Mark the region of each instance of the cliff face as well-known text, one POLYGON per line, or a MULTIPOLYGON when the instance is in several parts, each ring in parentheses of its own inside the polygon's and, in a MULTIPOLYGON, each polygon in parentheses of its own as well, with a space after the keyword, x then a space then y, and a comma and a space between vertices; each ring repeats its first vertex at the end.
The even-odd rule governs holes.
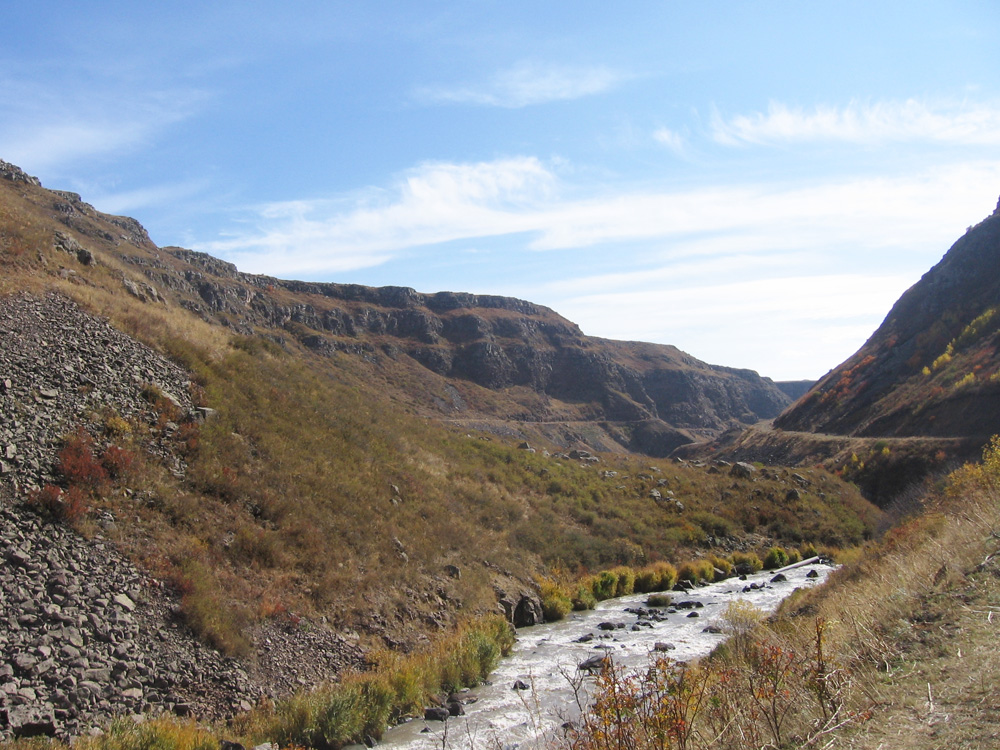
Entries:
MULTIPOLYGON (((469 382, 494 391, 522 387, 585 411, 588 419, 628 422, 661 421, 674 427, 712 433, 734 422, 747 424, 777 415, 789 400, 771 381, 749 371, 713 366, 699 361, 670 346, 604 340, 583 335, 578 327, 549 309, 520 299, 447 292, 426 295, 409 288, 297 282, 240 273, 234 266, 202 254, 176 248, 164 248, 160 262, 125 257, 142 270, 151 283, 180 295, 184 306, 209 319, 248 333, 264 330, 293 338, 318 353, 350 352, 409 357, 437 376, 469 382)), ((525 415, 527 420, 544 420, 549 415, 538 411, 525 415)))
POLYGON ((944 257, 896 302, 880 327, 854 356, 827 375, 806 395, 776 420, 775 426, 787 430, 862 436, 884 436, 987 437, 1000 428, 1000 213, 999 209, 956 241, 944 257))
MULTIPOLYGON (((447 417, 521 423, 610 423, 599 444, 663 456, 678 445, 712 436, 726 428, 776 416, 790 399, 769 380, 753 372, 708 365, 670 346, 604 340, 583 335, 578 326, 545 307, 514 298, 447 292, 424 294, 409 288, 293 281, 242 273, 234 265, 199 252, 173 247, 157 248, 135 220, 101 214, 74 193, 47 190, 12 165, 3 165, 0 175, 22 188, 22 198, 44 209, 62 226, 52 241, 69 252, 98 250, 112 257, 121 271, 122 290, 152 305, 179 305, 207 320, 247 335, 261 335, 285 346, 300 346, 322 357, 357 356, 384 370, 398 369, 395 381, 409 401, 421 408, 440 411, 442 389, 478 387, 491 393, 477 398, 445 399, 447 417), (408 377, 415 365, 424 373, 408 377)), ((547 428, 541 433, 567 443, 579 438, 582 430, 560 431, 547 428)))

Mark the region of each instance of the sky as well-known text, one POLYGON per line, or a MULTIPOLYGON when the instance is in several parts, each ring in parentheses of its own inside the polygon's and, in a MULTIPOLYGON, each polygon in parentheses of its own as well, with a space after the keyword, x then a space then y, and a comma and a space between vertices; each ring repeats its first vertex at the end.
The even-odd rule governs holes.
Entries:
POLYGON ((101 211, 136 217, 159 246, 177 245, 212 253, 249 271, 278 277, 514 296, 548 306, 596 336, 672 344, 709 363, 754 369, 776 380, 816 379, 854 353, 882 321, 896 299, 938 260, 963 232, 995 209, 1000 188, 1000 5, 996 0, 676 1, 591 2, 453 1, 197 2, 37 0, 0 7, 0 157, 39 177, 46 187, 75 191, 101 211))

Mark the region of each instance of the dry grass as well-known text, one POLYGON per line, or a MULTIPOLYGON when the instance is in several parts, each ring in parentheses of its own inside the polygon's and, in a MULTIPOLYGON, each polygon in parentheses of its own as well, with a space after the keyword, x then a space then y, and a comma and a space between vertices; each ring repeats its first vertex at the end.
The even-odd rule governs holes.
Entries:
POLYGON ((952 475, 948 487, 929 501, 923 514, 896 526, 884 539, 832 576, 828 585, 790 598, 774 620, 758 627, 754 613, 730 611, 726 620, 731 639, 698 666, 686 668, 663 661, 647 672, 609 671, 602 679, 594 707, 569 743, 575 750, 689 748, 746 750, 759 747, 876 748, 904 746, 915 749, 995 747, 1000 731, 1000 703, 991 684, 1000 660, 996 653, 994 616, 1000 584, 1000 441, 994 439, 980 466, 968 466, 952 475))

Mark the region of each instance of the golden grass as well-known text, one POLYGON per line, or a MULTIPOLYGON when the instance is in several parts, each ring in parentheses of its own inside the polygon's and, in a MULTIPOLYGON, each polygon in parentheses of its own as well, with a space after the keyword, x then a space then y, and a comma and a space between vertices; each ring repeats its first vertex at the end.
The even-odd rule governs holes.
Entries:
MULTIPOLYGON (((833 574, 825 586, 792 596, 769 623, 760 623, 760 614, 743 605, 732 605, 722 620, 731 639, 698 665, 686 667, 661 660, 647 671, 609 670, 602 678, 594 704, 581 726, 565 743, 576 750, 671 748, 746 750, 761 747, 872 747, 888 738, 887 727, 907 726, 915 730, 912 747, 937 747, 932 689, 927 682, 927 702, 916 712, 913 695, 918 674, 901 659, 912 644, 941 643, 936 656, 948 655, 948 668, 937 673, 948 684, 945 694, 954 710, 968 714, 990 697, 989 691, 973 689, 968 681, 984 679, 980 666, 952 655, 954 648, 933 623, 947 613, 955 620, 955 593, 999 554, 996 529, 1000 523, 1000 440, 993 440, 979 466, 967 466, 953 474, 946 489, 928 500, 923 513, 894 527, 880 542, 870 544, 857 559, 833 574), (874 720, 879 729, 869 733, 866 723, 874 720)), ((976 718, 977 731, 995 735, 1000 729, 992 720, 976 718)), ((969 647, 980 650, 994 635, 980 629, 969 647)), ((949 729, 947 733, 970 741, 971 733, 949 729)), ((989 747, 978 736, 970 747, 989 747)))

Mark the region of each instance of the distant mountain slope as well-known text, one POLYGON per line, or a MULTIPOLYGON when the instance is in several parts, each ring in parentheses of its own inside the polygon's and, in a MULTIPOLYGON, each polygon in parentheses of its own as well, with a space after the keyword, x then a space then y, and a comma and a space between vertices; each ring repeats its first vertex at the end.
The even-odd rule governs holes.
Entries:
POLYGON ((774 422, 779 429, 853 436, 915 436, 985 438, 1000 430, 1000 219, 1000 205, 992 215, 967 231, 937 264, 897 301, 880 327, 856 354, 828 374, 807 394, 774 422))
POLYGON ((74 193, 46 190, 15 166, 0 164, 0 176, 21 186, 21 198, 62 225, 55 242, 69 253, 92 246, 114 259, 122 290, 152 306, 176 304, 245 335, 262 335, 282 345, 296 344, 322 356, 363 358, 388 378, 391 393, 430 416, 448 420, 473 420, 480 429, 549 440, 559 445, 666 456, 679 445, 710 438, 729 428, 776 416, 791 400, 771 380, 751 371, 708 365, 671 346, 606 340, 585 336, 576 325, 547 308, 518 299, 449 292, 422 295, 411 288, 291 281, 239 272, 235 266, 205 254, 174 247, 157 248, 135 219, 103 215, 74 193))

